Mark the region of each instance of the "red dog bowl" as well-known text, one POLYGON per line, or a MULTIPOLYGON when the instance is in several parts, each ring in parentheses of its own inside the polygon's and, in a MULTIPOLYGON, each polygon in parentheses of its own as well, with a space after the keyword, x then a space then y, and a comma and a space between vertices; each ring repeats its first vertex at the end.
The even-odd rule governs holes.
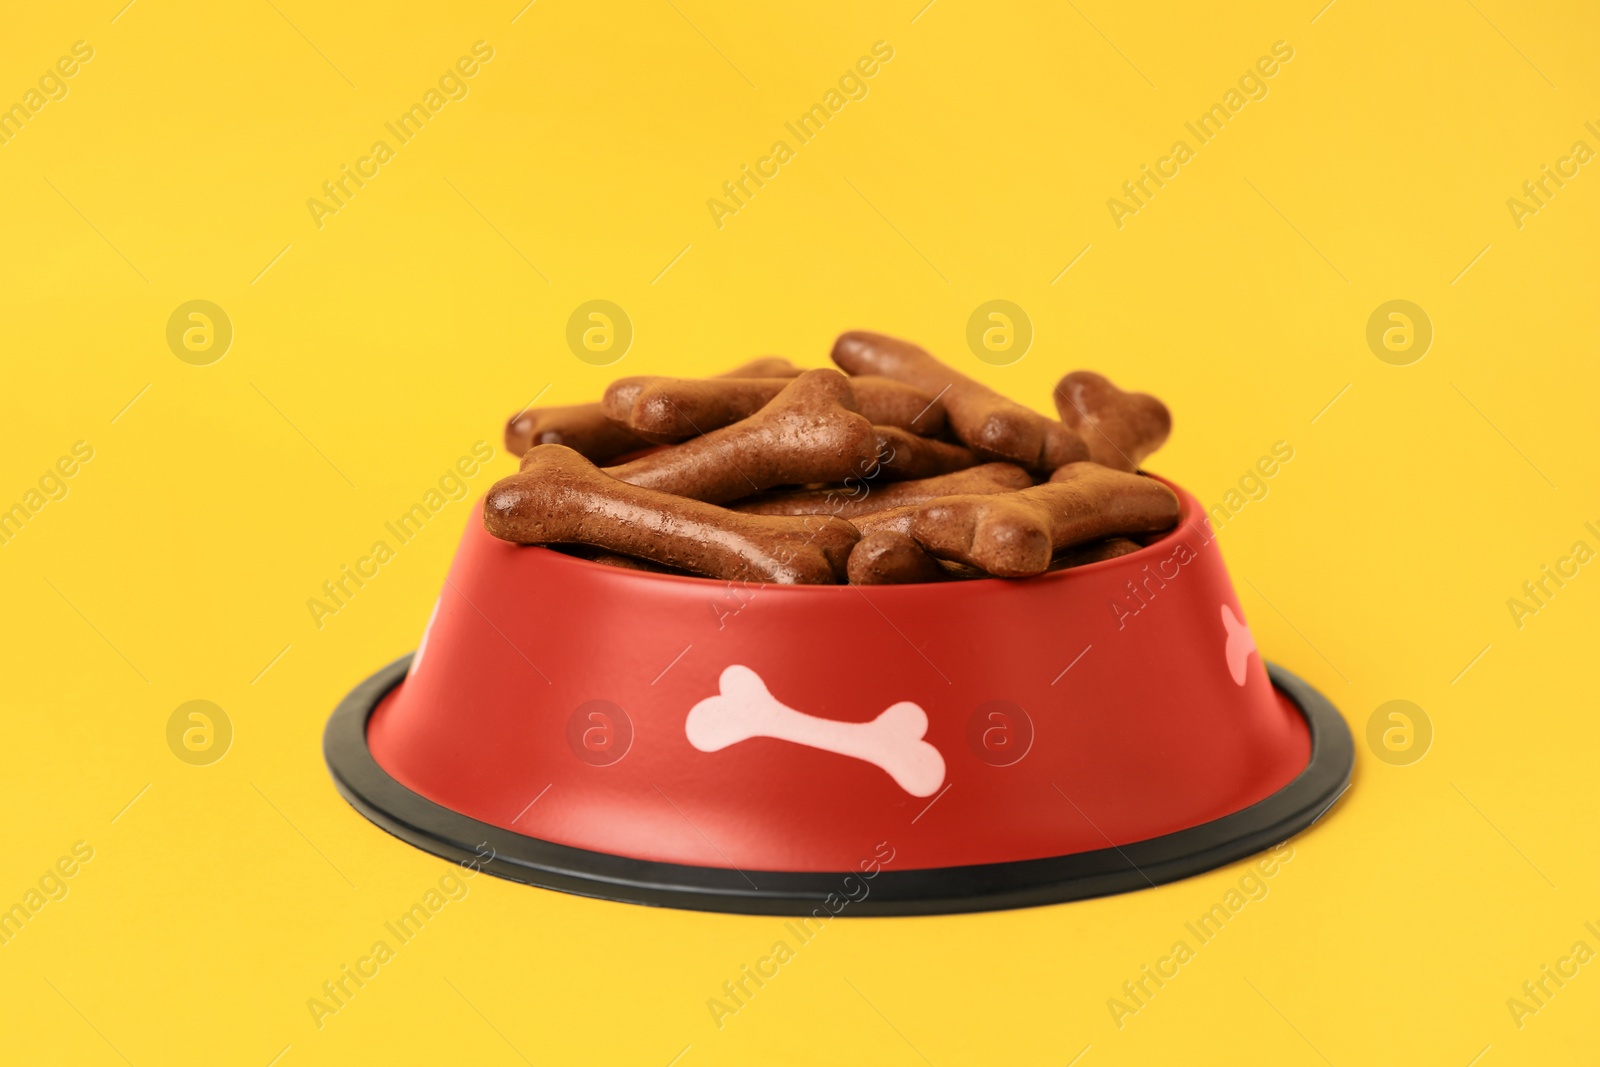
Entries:
POLYGON ((542 548, 503 543, 471 522, 417 652, 382 669, 346 697, 328 723, 323 748, 338 788, 354 807, 386 830, 425 850, 530 884, 607 899, 712 910, 772 914, 908 914, 984 910, 1071 900, 1171 881, 1250 855, 1310 825, 1347 789, 1354 755, 1348 727, 1321 694, 1258 655, 1202 510, 1191 495, 1175 488, 1183 505, 1180 526, 1135 554, 1031 578, 870 587, 752 585, 617 569, 542 548))

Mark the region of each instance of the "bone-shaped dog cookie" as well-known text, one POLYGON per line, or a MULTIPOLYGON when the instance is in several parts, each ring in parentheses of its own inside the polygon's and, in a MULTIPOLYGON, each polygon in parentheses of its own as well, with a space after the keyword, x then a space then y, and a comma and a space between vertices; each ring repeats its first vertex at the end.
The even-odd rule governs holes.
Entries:
POLYGON ((888 773, 900 787, 915 797, 933 795, 944 781, 945 763, 937 748, 923 739, 929 718, 919 705, 905 701, 895 703, 871 721, 858 723, 818 718, 788 707, 773 697, 756 671, 738 664, 725 668, 720 677, 720 694, 700 701, 690 711, 685 723, 686 738, 700 751, 713 752, 750 738, 771 737, 869 762, 888 773))
POLYGON ((1232 612, 1228 605, 1224 604, 1220 608, 1222 622, 1227 635, 1225 649, 1225 656, 1230 674, 1237 685, 1242 686, 1246 683, 1247 660, 1250 654, 1258 650, 1249 628, 1232 612))

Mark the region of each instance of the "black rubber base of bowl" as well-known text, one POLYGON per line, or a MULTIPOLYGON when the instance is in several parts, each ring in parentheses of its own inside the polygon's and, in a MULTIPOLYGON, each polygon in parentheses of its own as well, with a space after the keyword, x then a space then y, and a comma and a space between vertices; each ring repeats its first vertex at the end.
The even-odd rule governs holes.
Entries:
POLYGON ((386 694, 403 680, 412 657, 408 655, 385 667, 353 690, 334 711, 324 733, 324 753, 339 792, 363 815, 393 835, 428 852, 510 880, 589 897, 647 905, 747 914, 876 916, 957 913, 1025 907, 1108 895, 1181 879, 1248 856, 1282 842, 1315 822, 1349 786, 1354 747, 1348 727, 1329 701, 1296 676, 1270 663, 1266 666, 1274 686, 1297 706, 1310 726, 1311 758, 1302 772, 1276 793, 1239 811, 1195 827, 1130 844, 1050 858, 943 868, 900 870, 885 867, 867 883, 868 895, 841 906, 848 888, 859 894, 859 872, 742 871, 639 860, 561 845, 523 835, 461 815, 414 792, 395 780, 374 760, 365 742, 368 716, 386 694))

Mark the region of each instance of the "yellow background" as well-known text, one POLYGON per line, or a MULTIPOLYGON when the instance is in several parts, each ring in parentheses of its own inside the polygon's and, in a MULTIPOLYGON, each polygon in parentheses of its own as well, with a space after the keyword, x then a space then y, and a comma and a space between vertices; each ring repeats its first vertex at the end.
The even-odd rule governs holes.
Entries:
POLYGON ((570 1063, 1304 1063, 1592 1063, 1600 1013, 1600 964, 1590 964, 1519 1030, 1505 1003, 1600 921, 1594 660, 1600 567, 1590 564, 1519 631, 1505 603, 1600 520, 1595 468, 1597 163, 1517 228, 1505 203, 1599 121, 1592 7, 1509 3, 1130 5, 1091 0, 1016 8, 951 0, 757 7, 700 0, 367 7, 280 0, 12 5, 0 34, 0 103, 18 99, 79 39, 96 54, 0 153, 1 505, 10 506, 79 439, 96 454, 0 553, 2 905, 17 900, 78 840, 95 855, 0 953, 6 1060, 103 1064, 570 1063), (1220 535, 1261 649, 1329 694, 1357 734, 1355 787, 1245 910, 1120 1030, 1105 1004, 1241 878, 1244 865, 1117 898, 984 916, 834 922, 719 1031, 705 1002, 782 936, 781 920, 656 910, 583 900, 480 877, 319 1031, 305 1003, 450 868, 378 831, 335 794, 319 753, 323 720, 348 688, 415 644, 471 506, 454 502, 319 631, 304 604, 480 438, 498 452, 473 492, 513 467, 499 451, 502 418, 525 403, 584 401, 618 373, 705 373, 768 351, 819 365, 834 334, 858 326, 908 335, 1041 410, 1059 373, 1083 365, 1165 397, 1177 431, 1151 466, 1215 503, 1280 439, 1296 454, 1220 535), (1119 231, 1105 204, 1281 39, 1295 50, 1269 87, 1119 231), (470 85, 320 230, 305 205, 479 39, 495 50, 470 85), (705 204, 880 39, 895 58, 720 231, 705 204), (595 297, 625 307, 637 337, 613 368, 580 363, 563 341, 568 314, 595 297), (988 367, 965 349, 968 314, 994 297, 1025 307, 1037 338, 1019 363, 988 367), (1432 750, 1408 767, 1379 762, 1365 741, 1368 716, 1389 699, 1413 700, 1433 723, 1432 750), (166 746, 168 715, 193 698, 224 707, 236 736, 220 763, 186 766, 166 746), (1391 298, 1424 307, 1436 336, 1421 362, 1391 367, 1366 347, 1367 317, 1391 298), (236 336, 219 363, 191 367, 166 347, 167 317, 192 298, 224 307, 236 336))

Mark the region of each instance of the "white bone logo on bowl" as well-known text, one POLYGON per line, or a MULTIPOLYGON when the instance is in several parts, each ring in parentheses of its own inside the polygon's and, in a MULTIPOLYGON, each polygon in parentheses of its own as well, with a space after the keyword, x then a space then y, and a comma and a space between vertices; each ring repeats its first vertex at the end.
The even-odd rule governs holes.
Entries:
POLYGON ((919 705, 908 701, 896 702, 870 722, 846 722, 812 716, 786 706, 773 697, 756 671, 741 665, 729 665, 720 676, 720 694, 700 701, 690 710, 685 723, 686 738, 699 751, 714 752, 747 739, 769 737, 862 760, 880 768, 911 796, 924 797, 936 793, 945 778, 945 762, 936 747, 923 739, 928 726, 927 714, 919 705))
POLYGON ((1247 676, 1247 663, 1249 655, 1257 651, 1253 636, 1246 625, 1232 611, 1227 604, 1222 604, 1221 609, 1221 619, 1226 633, 1225 656, 1230 674, 1235 683, 1241 687, 1245 684, 1247 676))

